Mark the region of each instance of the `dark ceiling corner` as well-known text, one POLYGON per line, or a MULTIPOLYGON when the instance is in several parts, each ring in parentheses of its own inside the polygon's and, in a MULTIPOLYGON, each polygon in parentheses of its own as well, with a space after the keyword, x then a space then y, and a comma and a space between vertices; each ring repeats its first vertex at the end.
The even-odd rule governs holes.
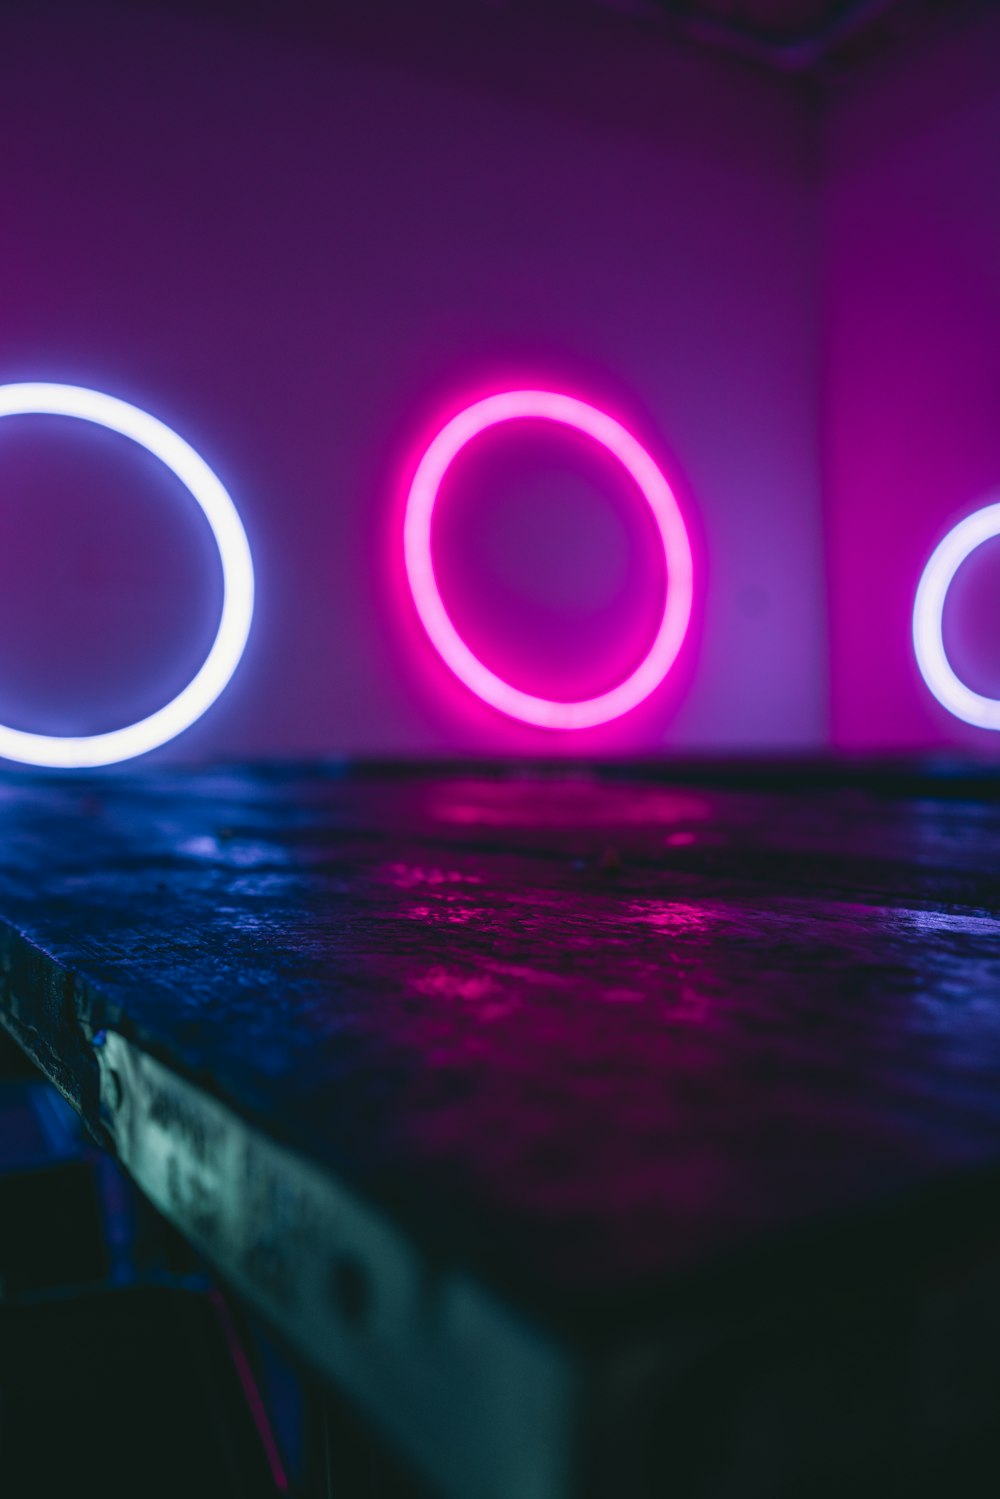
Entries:
POLYGON ((907 34, 933 14, 938 16, 956 9, 956 0, 595 0, 600 4, 654 20, 694 42, 717 47, 790 74, 818 71, 829 64, 841 64, 892 45, 901 33, 907 34))

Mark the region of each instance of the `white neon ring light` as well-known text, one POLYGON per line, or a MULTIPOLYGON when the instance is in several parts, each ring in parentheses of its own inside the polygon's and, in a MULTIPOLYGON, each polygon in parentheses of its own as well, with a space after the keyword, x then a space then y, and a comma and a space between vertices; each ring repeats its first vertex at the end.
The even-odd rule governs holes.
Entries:
POLYGON ((233 501, 215 474, 193 448, 157 418, 117 398, 82 387, 47 383, 19 383, 0 386, 0 416, 36 414, 69 416, 96 424, 129 438, 159 459, 183 483, 204 513, 218 547, 223 576, 223 603, 218 632, 202 665, 188 685, 166 705, 140 721, 117 730, 85 737, 53 736, 30 733, 0 725, 0 756, 25 763, 58 768, 80 768, 116 763, 150 751, 175 737, 198 719, 225 689, 240 659, 248 637, 253 612, 254 578, 249 543, 233 501))
POLYGON ((1000 534, 1000 502, 976 510, 953 527, 933 552, 923 572, 916 593, 913 617, 913 640, 917 663, 928 688, 946 709, 965 722, 985 729, 1000 730, 1000 700, 977 693, 959 679, 947 658, 943 640, 942 619, 947 592, 959 567, 978 546, 1000 534))
POLYGON ((689 539, 679 507, 665 477, 640 443, 613 417, 579 399, 551 391, 515 390, 490 396, 469 406, 449 421, 434 438, 418 465, 407 499, 404 526, 404 555, 408 580, 419 617, 437 651, 456 676, 480 698, 507 715, 549 729, 579 729, 610 721, 638 705, 660 684, 675 661, 689 625, 693 598, 693 565, 689 539), (547 420, 573 429, 595 440, 616 458, 636 484, 652 512, 662 542, 667 569, 663 611, 654 640, 639 666, 621 683, 597 697, 573 702, 558 702, 522 692, 493 673, 470 651, 447 613, 434 572, 431 538, 433 511, 444 475, 460 451, 475 437, 497 424, 525 418, 547 420))

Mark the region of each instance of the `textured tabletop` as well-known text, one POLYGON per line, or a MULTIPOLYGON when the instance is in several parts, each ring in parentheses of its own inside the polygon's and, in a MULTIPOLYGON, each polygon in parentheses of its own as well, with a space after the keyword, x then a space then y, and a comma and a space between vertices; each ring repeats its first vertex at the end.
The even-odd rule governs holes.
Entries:
POLYGON ((334 769, 136 771, 73 779, 10 775, 0 783, 0 960, 6 1021, 93 1123, 98 1119, 93 1033, 109 1026, 387 1210, 417 1238, 541 1309, 623 1307, 687 1274, 843 1220, 996 1171, 1000 1159, 1000 801, 992 783, 770 773, 730 780, 668 772, 334 769))

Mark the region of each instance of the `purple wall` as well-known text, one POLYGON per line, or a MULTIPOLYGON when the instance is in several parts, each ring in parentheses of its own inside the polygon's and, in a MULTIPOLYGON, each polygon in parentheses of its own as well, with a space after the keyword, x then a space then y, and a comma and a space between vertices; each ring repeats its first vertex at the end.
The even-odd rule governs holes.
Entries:
MULTIPOLYGON (((538 8, 522 16, 469 4, 347 7, 334 20, 281 26, 87 5, 7 18, 0 60, 0 138, 4 139, 0 380, 49 379, 94 385, 153 411, 196 445, 232 490, 255 548, 259 593, 255 632, 237 678, 209 716, 161 754, 179 757, 310 752, 581 751, 820 746, 826 737, 827 683, 817 411, 819 373, 815 121, 799 90, 707 54, 668 46, 638 20, 581 9, 568 33, 538 8), (469 696, 431 654, 404 591, 398 537, 403 476, 425 438, 464 398, 524 382, 559 385, 613 408, 668 466, 693 522, 703 604, 677 679, 617 725, 569 737, 513 725, 469 696)), ((92 732, 154 708, 183 682, 209 641, 218 579, 203 523, 163 474, 121 440, 42 418, 13 418, 0 434, 5 479, 0 527, 0 720, 50 732, 92 732)), ((516 444, 456 500, 443 553, 469 631, 523 685, 595 692, 642 648, 660 580, 634 499, 589 457, 557 442, 516 444)))
MULTIPOLYGON (((963 515, 1000 496, 1000 20, 996 7, 981 7, 978 20, 947 16, 948 29, 861 75, 837 100, 828 118, 825 244, 826 347, 825 422, 826 505, 831 611, 832 726, 835 745, 853 750, 952 746, 992 756, 1000 749, 1000 735, 962 725, 935 702, 916 671, 910 637, 913 598, 922 569, 937 542, 963 515)), ((944 642, 957 672, 977 691, 1000 697, 1000 541, 973 555, 956 576, 944 614, 944 642)))

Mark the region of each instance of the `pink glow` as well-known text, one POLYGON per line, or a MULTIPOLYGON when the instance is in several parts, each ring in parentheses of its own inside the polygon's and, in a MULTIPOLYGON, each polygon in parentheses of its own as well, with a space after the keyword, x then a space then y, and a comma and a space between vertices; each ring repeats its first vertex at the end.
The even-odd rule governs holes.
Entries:
POLYGON ((676 659, 690 622, 693 597, 693 565, 689 539, 677 502, 662 472, 634 437, 611 416, 580 400, 554 391, 522 390, 499 393, 474 403, 450 420, 433 440, 420 461, 408 495, 404 525, 404 555, 408 579, 418 614, 434 646, 455 675, 477 696, 508 716, 549 729, 583 729, 617 718, 647 698, 663 680, 676 659), (653 643, 635 671, 614 688, 598 696, 577 702, 559 702, 524 693, 498 677, 473 654, 454 626, 442 600, 433 565, 431 533, 434 508, 444 476, 457 455, 474 438, 499 423, 527 418, 551 421, 576 430, 603 446, 634 480, 651 509, 663 545, 667 579, 662 616, 653 643))

